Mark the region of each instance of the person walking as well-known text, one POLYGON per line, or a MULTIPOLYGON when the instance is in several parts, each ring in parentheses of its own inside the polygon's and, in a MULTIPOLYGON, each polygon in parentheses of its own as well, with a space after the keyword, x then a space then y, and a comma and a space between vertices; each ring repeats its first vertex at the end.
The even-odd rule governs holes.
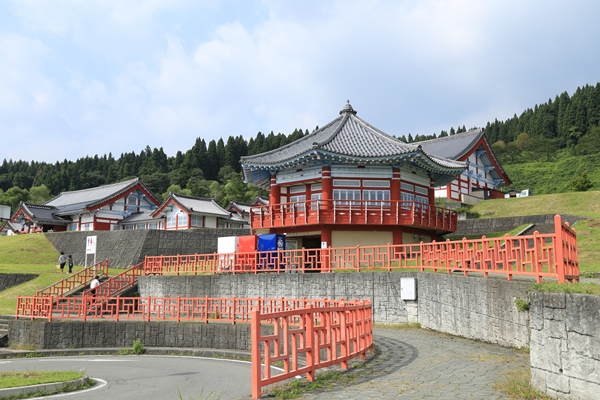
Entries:
POLYGON ((61 254, 58 259, 59 268, 62 275, 64 269, 67 259, 63 252, 61 252, 61 254))
POLYGON ((72 271, 74 264, 73 260, 72 255, 69 255, 67 261, 68 266, 69 268, 68 273, 72 274, 72 271))
POLYGON ((90 289, 91 289, 90 293, 93 297, 94 296, 96 295, 97 287, 100 283, 99 281, 99 277, 97 274, 92 281, 90 285, 90 289))

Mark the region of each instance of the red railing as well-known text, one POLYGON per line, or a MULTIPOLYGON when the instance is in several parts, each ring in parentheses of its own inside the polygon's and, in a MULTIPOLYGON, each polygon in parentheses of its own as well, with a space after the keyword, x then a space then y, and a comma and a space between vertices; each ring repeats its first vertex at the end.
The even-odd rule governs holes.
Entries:
MULTIPOLYGON (((137 284, 137 278, 144 275, 144 262, 138 264, 127 269, 121 273, 109 278, 101 283, 96 288, 96 295, 100 297, 111 297, 137 284)), ((82 293, 84 296, 91 295, 91 289, 87 289, 82 293)))
POLYGON ((408 201, 324 200, 313 200, 304 202, 286 203, 255 207, 251 209, 251 229, 303 226, 328 224, 345 225, 392 225, 411 226, 450 232, 456 231, 457 225, 457 213, 452 210, 442 208, 432 205, 408 201))
POLYGON ((63 296, 67 293, 76 289, 83 287, 91 282, 95 275, 108 276, 109 260, 104 260, 95 264, 80 271, 70 275, 54 284, 36 292, 36 296, 63 296))
POLYGON ((575 231, 557 215, 555 219, 555 232, 550 234, 540 234, 536 232, 532 235, 482 239, 423 243, 404 245, 362 246, 339 248, 283 250, 277 251, 221 254, 223 253, 145 257, 144 274, 196 274, 284 272, 314 272, 392 270, 414 268, 425 270, 454 272, 461 271, 465 276, 476 271, 487 277, 490 273, 505 275, 510 281, 515 275, 535 277, 538 283, 544 278, 555 278, 560 282, 578 280, 579 274, 575 231))
POLYGON ((35 319, 72 319, 85 320, 98 319, 119 321, 123 319, 151 321, 161 320, 180 321, 228 322, 234 324, 238 322, 249 322, 252 309, 259 309, 261 313, 269 313, 282 312, 301 308, 312 307, 318 308, 336 306, 340 301, 324 299, 314 300, 304 298, 300 299, 274 298, 216 298, 202 297, 196 298, 176 297, 172 298, 162 297, 106 297, 98 296, 64 297, 45 296, 41 297, 31 296, 19 296, 17 300, 16 318, 35 319))
POLYGON ((316 370, 340 363, 343 370, 348 368, 348 360, 358 356, 363 360, 366 358, 366 351, 373 345, 372 326, 372 309, 370 301, 347 303, 342 300, 335 306, 316 308, 311 307, 275 313, 263 313, 259 310, 252 311, 251 328, 252 373, 252 399, 260 399, 262 394, 262 387, 304 374, 310 382, 314 381, 316 370), (270 323, 273 328, 273 333, 261 333, 261 328, 270 323))

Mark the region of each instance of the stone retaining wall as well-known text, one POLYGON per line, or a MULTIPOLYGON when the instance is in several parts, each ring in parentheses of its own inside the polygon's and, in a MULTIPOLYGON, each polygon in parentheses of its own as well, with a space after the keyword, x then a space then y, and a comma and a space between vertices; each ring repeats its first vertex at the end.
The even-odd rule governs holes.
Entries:
POLYGON ((474 277, 450 276, 443 274, 420 274, 418 282, 418 320, 422 327, 463 337, 485 341, 505 346, 521 348, 528 346, 529 341, 528 312, 518 312, 515 303, 516 299, 526 300, 528 296, 527 289, 531 282, 517 281, 510 281, 499 278, 482 278, 474 277))
POLYGON ((250 351, 250 324, 232 324, 185 322, 157 321, 153 322, 135 321, 118 322, 108 321, 90 321, 86 322, 78 321, 51 322, 24 320, 10 321, 9 330, 9 346, 31 347, 39 349, 99 348, 104 347, 112 347, 131 348, 134 340, 139 339, 144 346, 225 349, 231 350, 250 351))
POLYGON ((564 399, 591 399, 598 398, 600 394, 600 296, 593 295, 562 293, 532 293, 530 299, 531 330, 530 351, 532 382, 534 386, 555 398, 564 399))
POLYGON ((139 278, 139 291, 141 296, 168 297, 245 297, 249 298, 262 297, 272 298, 283 297, 292 298, 369 299, 373 305, 374 323, 390 324, 419 322, 423 327, 465 337, 513 347, 525 347, 528 343, 527 313, 518 312, 514 303, 516 298, 527 299, 528 282, 507 281, 501 278, 484 278, 432 273, 377 272, 373 273, 294 274, 219 275, 215 276, 148 276, 139 278), (417 279, 417 301, 400 300, 401 278, 412 277, 417 279))
MULTIPOLYGON (((218 237, 225 236, 241 236, 250 234, 248 229, 220 229, 205 228, 175 231, 153 230, 98 231, 88 232, 64 232, 44 233, 57 251, 56 259, 62 250, 67 255, 72 254, 76 265, 85 265, 86 236, 97 236, 96 261, 108 259, 110 267, 127 268, 143 261, 146 256, 213 253, 217 251, 218 237)), ((91 265, 94 259, 94 255, 88 255, 87 265, 91 265)), ((50 260, 50 264, 55 264, 56 260, 50 260)))
POLYGON ((7 289, 11 287, 16 286, 23 283, 35 278, 39 275, 36 274, 0 274, 0 291, 7 289))

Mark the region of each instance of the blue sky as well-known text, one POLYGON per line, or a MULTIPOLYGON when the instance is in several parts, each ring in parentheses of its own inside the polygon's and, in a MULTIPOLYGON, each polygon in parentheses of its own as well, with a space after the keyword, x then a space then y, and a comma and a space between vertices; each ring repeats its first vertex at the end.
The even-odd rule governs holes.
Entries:
POLYGON ((118 1, 74 0, 3 0, 0 9, 0 159, 53 162, 111 153, 118 158, 122 153, 162 147, 169 157, 189 149, 198 137, 209 140, 241 135, 247 140, 260 131, 290 134, 295 128, 311 130, 333 120, 348 99, 362 118, 390 135, 429 134, 464 125, 468 128, 506 119, 565 91, 572 95, 577 87, 600 82, 600 24, 600 2, 593 0, 485 0, 410 1, 396 0, 294 1, 244 0, 122 0, 118 1))

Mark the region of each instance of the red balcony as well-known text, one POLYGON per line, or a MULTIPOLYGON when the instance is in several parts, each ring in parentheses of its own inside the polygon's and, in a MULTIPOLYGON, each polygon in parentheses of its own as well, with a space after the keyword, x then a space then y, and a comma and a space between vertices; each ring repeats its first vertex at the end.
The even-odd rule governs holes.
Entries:
POLYGON ((251 229, 328 225, 409 226, 448 232, 454 232, 457 227, 457 215, 455 211, 426 204, 407 201, 399 201, 314 200, 301 202, 277 204, 252 208, 251 217, 251 229))

